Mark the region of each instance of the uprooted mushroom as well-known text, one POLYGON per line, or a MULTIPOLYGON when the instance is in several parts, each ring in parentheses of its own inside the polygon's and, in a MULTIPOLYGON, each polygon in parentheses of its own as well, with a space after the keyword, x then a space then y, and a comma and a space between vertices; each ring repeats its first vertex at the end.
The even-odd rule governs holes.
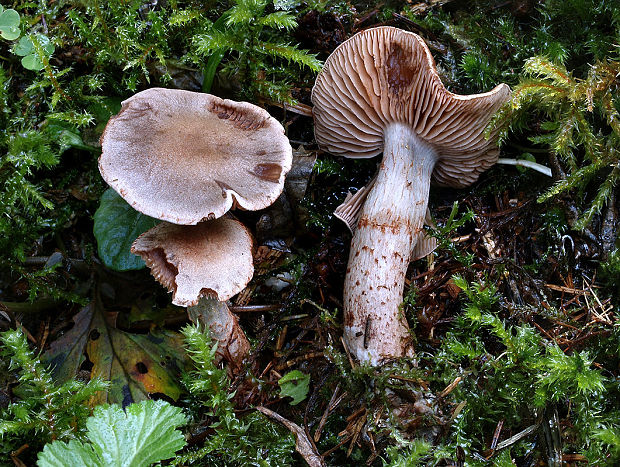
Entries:
POLYGON ((384 153, 378 172, 371 184, 346 202, 339 213, 354 229, 344 288, 344 337, 348 349, 361 361, 376 365, 388 358, 414 355, 406 319, 401 310, 406 270, 411 259, 420 255, 415 243, 421 236, 427 207, 431 178, 442 186, 463 187, 475 182, 481 173, 496 162, 499 152, 493 136, 485 137, 485 129, 493 113, 509 98, 510 90, 504 83, 484 94, 461 96, 447 91, 441 82, 429 50, 420 36, 391 27, 379 27, 360 32, 342 44, 330 55, 317 79, 312 94, 316 141, 328 152, 354 158, 368 158, 384 153))
POLYGON ((140 236, 132 247, 132 252, 142 256, 155 278, 173 293, 173 303, 185 307, 198 307, 206 313, 189 313, 195 318, 198 314, 219 342, 218 352, 235 366, 239 365, 249 349, 249 344, 235 317, 224 302, 242 290, 253 276, 253 237, 243 224, 226 213, 235 206, 249 211, 263 209, 275 201, 282 191, 285 177, 292 164, 292 149, 281 125, 264 110, 252 104, 221 99, 211 95, 179 90, 153 88, 137 94, 123 102, 119 114, 111 118, 102 136, 102 154, 99 161, 100 172, 107 183, 139 212, 165 221, 140 236))

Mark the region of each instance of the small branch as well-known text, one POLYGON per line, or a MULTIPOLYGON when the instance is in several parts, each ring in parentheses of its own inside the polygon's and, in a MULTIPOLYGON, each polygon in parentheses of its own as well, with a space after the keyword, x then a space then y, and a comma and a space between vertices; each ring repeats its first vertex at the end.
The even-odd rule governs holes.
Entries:
POLYGON ((47 311, 55 307, 60 303, 56 300, 51 298, 43 298, 34 302, 18 302, 0 301, 0 308, 5 308, 15 314, 37 313, 40 312, 47 311))
POLYGON ((327 465, 324 459, 318 452, 316 447, 303 428, 278 414, 262 406, 260 406, 255 409, 267 417, 282 424, 294 434, 296 438, 296 451, 300 454, 310 467, 324 467, 327 465))
POLYGON ((544 174, 550 177, 552 176, 552 172, 550 168, 541 164, 527 160, 521 159, 501 158, 497 160, 497 164, 520 166, 532 169, 544 174))

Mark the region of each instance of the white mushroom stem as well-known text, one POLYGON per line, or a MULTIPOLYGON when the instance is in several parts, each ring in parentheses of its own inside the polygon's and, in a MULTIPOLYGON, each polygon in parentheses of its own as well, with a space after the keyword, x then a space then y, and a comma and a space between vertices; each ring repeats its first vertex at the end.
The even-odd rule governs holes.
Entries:
POLYGON ((384 154, 375 183, 366 200, 352 242, 344 288, 344 339, 349 350, 359 361, 376 365, 386 358, 408 356, 413 356, 413 348, 406 319, 402 307, 405 276, 415 242, 423 226, 428 202, 431 175, 437 159, 436 151, 416 136, 411 128, 403 124, 391 124, 384 130, 384 154))

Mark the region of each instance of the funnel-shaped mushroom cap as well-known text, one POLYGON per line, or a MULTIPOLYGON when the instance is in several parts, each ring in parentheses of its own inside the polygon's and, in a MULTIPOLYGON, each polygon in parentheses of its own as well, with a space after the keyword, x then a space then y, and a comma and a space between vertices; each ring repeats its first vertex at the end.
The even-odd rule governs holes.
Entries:
POLYGON ((195 224, 203 220, 221 217, 236 202, 242 209, 255 210, 270 206, 281 193, 285 176, 291 166, 292 150, 282 126, 263 109, 252 104, 221 99, 211 95, 179 90, 153 88, 139 93, 124 101, 120 113, 110 120, 102 136, 102 154, 99 161, 99 168, 104 179, 137 210, 150 216, 178 224, 195 224))
POLYGON ((203 295, 215 298, 221 301, 228 299, 242 290, 253 276, 253 239, 244 225, 237 220, 225 217, 193 226, 183 226, 166 223, 161 223, 138 237, 132 245, 131 252, 142 257, 156 279, 173 293, 173 303, 180 306, 194 306, 203 295))
POLYGON ((320 146, 332 153, 356 158, 373 157, 382 152, 384 128, 393 122, 408 125, 418 137, 434 149, 439 157, 432 176, 439 184, 458 187, 467 186, 476 180, 480 173, 496 162, 499 153, 494 140, 485 137, 484 130, 492 115, 509 97, 510 89, 505 83, 484 94, 461 96, 447 91, 439 78, 432 55, 423 40, 418 35, 391 27, 380 27, 362 31, 343 43, 330 55, 316 81, 312 94, 316 139, 320 146))

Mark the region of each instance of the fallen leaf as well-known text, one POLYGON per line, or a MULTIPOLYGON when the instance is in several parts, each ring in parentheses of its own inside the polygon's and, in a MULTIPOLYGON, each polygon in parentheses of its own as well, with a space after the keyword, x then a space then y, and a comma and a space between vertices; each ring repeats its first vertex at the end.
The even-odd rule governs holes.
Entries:
POLYGON ((104 403, 118 403, 124 406, 141 400, 148 399, 150 394, 161 393, 176 401, 180 397, 179 374, 185 362, 182 335, 168 331, 152 332, 148 334, 133 334, 116 329, 112 323, 108 321, 99 300, 95 299, 74 317, 74 327, 53 343, 44 358, 52 367, 54 377, 61 383, 76 376, 86 356, 92 364, 90 378, 98 377, 111 382, 109 390, 98 393, 92 401, 93 405, 104 403))

